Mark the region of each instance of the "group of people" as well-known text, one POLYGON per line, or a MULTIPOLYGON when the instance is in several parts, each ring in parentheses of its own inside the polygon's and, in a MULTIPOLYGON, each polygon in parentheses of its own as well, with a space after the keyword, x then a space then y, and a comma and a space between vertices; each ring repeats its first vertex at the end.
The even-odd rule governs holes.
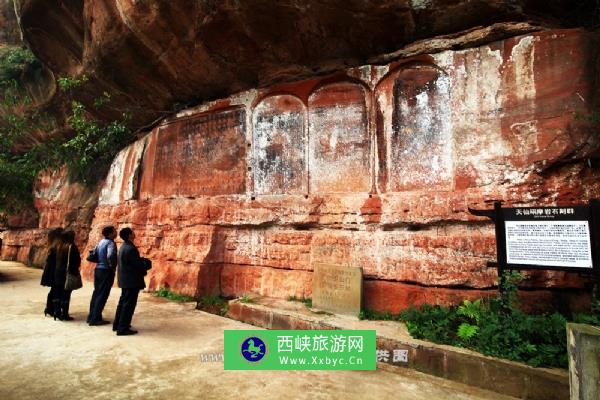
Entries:
MULTIPOLYGON (((122 289, 113 324, 113 331, 120 336, 137 334, 131 327, 131 322, 137 303, 139 291, 145 288, 144 276, 151 267, 151 261, 142 257, 134 244, 135 234, 131 228, 124 228, 119 231, 119 237, 124 241, 117 252, 116 240, 117 232, 113 226, 105 226, 102 231, 103 238, 86 259, 97 264, 94 270, 94 289, 90 303, 89 313, 87 319, 88 326, 110 325, 110 321, 104 320, 102 314, 110 294, 111 288, 117 275, 118 286, 122 289)), ((50 287, 44 312, 44 316, 51 315, 56 320, 68 321, 73 319, 69 314, 69 307, 72 290, 69 279, 69 275, 80 277, 81 256, 78 248, 75 243, 75 232, 56 227, 48 232, 48 253, 41 281, 41 285, 50 287)))

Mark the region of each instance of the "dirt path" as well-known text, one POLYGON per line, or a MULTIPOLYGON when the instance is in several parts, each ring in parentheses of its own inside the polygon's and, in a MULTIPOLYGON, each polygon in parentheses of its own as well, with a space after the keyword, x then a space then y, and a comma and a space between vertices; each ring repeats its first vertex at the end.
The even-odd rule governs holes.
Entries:
MULTIPOLYGON (((16 263, 0 262, 0 399, 178 399, 361 399, 444 399, 509 399, 493 393, 443 380, 405 369, 394 372, 387 370, 367 371, 224 371, 222 362, 202 362, 201 355, 223 353, 223 329, 257 329, 249 325, 195 310, 193 303, 174 303, 143 293, 140 298, 132 326, 140 332, 137 336, 116 337, 109 326, 89 327, 85 322, 91 291, 90 283, 73 294, 71 310, 75 321, 61 322, 42 315, 47 289, 39 285, 40 271, 16 263)), ((113 289, 104 317, 112 320, 120 289, 113 289)))

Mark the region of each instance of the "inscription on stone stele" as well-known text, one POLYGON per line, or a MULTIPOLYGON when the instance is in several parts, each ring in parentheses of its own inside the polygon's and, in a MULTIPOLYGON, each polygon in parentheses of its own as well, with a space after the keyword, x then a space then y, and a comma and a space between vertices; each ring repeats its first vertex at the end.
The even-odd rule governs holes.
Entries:
POLYGON ((347 266, 318 263, 313 266, 313 293, 312 304, 315 309, 341 314, 357 316, 361 310, 362 290, 362 268, 347 266))

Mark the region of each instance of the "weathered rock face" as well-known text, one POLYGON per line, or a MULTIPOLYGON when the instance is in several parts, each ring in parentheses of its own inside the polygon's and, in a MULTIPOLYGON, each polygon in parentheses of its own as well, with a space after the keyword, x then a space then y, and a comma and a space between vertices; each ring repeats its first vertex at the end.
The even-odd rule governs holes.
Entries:
POLYGON ((77 183, 72 183, 68 180, 66 170, 62 170, 41 175, 35 186, 35 207, 38 212, 38 216, 33 216, 28 213, 9 220, 10 230, 3 232, 0 258, 4 260, 13 260, 37 266, 43 265, 47 252, 46 245, 48 229, 59 227, 74 229, 76 235, 76 243, 80 249, 84 249, 87 243, 94 212, 97 205, 100 188, 89 188, 77 183))
MULTIPOLYGON (((30 107, 40 108, 45 106, 54 98, 56 91, 55 77, 49 69, 42 65, 37 64, 34 66, 30 66, 23 71, 20 80, 20 87, 19 94, 31 100, 30 107)), ((15 7, 15 0, 0 0, 0 52, 12 51, 25 45, 22 39, 17 11, 19 6, 15 7)), ((37 143, 41 139, 47 139, 48 132, 39 131, 30 133, 28 137, 18 139, 14 149, 28 148, 37 143)), ((12 217, 9 226, 14 227, 20 227, 25 224, 30 226, 33 220, 29 212, 21 216, 12 217)), ((8 107, 3 100, 0 109, 0 121, 7 115, 15 114, 19 115, 24 107, 8 107)), ((53 111, 51 107, 45 111, 53 111)))
MULTIPOLYGON (((440 1, 418 0, 353 1, 346 0, 312 1, 284 0, 223 1, 147 0, 73 0, 54 2, 42 0, 20 0, 17 6, 24 35, 33 50, 57 76, 87 74, 91 79, 79 96, 89 102, 105 91, 111 92, 116 110, 130 109, 134 114, 134 127, 147 125, 158 117, 169 113, 175 103, 191 103, 223 97, 239 91, 299 79, 363 64, 368 57, 395 50, 414 41, 499 22, 528 20, 556 27, 574 7, 571 2, 560 0, 541 2, 534 0, 448 0, 440 1)), ((56 103, 53 111, 60 113, 61 105, 56 103)), ((507 37, 500 28, 495 35, 507 37)), ((105 110, 104 118, 115 117, 105 110)))
MULTIPOLYGON (((364 268, 366 307, 394 311, 424 302, 447 303, 492 293, 497 274, 485 264, 496 257, 493 225, 468 213, 467 207, 482 208, 488 200, 504 200, 507 205, 579 204, 600 196, 600 171, 588 167, 584 160, 593 150, 590 135, 574 113, 591 108, 598 40, 594 35, 578 30, 556 30, 515 37, 476 48, 409 57, 383 65, 368 65, 313 79, 243 92, 190 110, 160 124, 150 134, 122 151, 115 160, 100 194, 90 236, 90 246, 98 240, 103 225, 133 226, 141 252, 155 261, 149 276, 150 288, 164 286, 192 295, 239 295, 251 292, 274 297, 311 297, 312 264, 320 262, 360 266, 364 268)), ((560 272, 534 272, 525 284, 535 289, 524 296, 539 306, 549 306, 555 294, 545 288, 573 289, 572 304, 584 303, 587 295, 579 276, 560 272)))
POLYGON ((21 36, 13 0, 0 0, 0 45, 15 45, 21 43, 21 36))

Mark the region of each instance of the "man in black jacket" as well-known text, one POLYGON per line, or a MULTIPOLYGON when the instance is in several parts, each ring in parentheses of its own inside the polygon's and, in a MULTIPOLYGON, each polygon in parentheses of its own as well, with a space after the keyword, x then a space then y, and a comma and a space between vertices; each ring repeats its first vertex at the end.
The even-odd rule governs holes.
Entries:
POLYGON ((118 254, 118 285, 122 290, 117 308, 112 331, 116 331, 118 336, 137 334, 137 331, 131 329, 131 322, 137 302, 139 291, 145 288, 145 284, 144 277, 150 268, 150 264, 149 260, 140 257, 139 251, 133 243, 135 235, 131 228, 125 228, 120 230, 119 235, 124 242, 119 249, 118 254))

